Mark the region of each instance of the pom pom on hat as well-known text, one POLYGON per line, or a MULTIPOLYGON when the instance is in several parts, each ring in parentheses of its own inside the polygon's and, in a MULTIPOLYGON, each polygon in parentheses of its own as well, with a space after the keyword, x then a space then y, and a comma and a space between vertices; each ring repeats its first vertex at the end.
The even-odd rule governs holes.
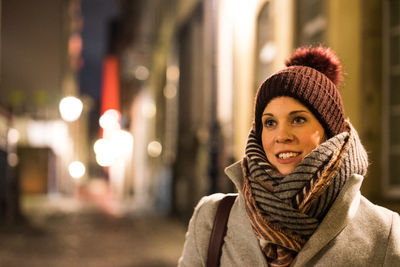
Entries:
POLYGON ((287 59, 285 63, 287 67, 296 65, 303 66, 307 66, 315 69, 324 74, 337 86, 339 85, 342 80, 342 68, 341 64, 339 60, 335 54, 331 49, 319 46, 317 47, 305 47, 299 48, 293 53, 291 57, 287 59))
POLYGON ((267 78, 259 88, 256 95, 255 103, 254 126, 257 134, 261 139, 262 127, 261 119, 264 109, 273 98, 283 96, 293 97, 306 106, 315 116, 324 128, 327 136, 329 138, 347 130, 347 125, 344 118, 344 110, 342 100, 339 91, 337 87, 340 83, 342 79, 342 68, 339 60, 331 49, 320 47, 302 47, 296 50, 289 58, 286 62, 286 67, 267 78))

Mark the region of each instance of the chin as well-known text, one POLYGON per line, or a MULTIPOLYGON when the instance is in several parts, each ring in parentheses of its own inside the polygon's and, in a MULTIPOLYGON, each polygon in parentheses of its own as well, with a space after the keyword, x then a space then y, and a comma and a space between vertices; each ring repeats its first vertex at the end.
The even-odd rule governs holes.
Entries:
POLYGON ((294 169, 295 168, 278 168, 279 173, 286 176, 287 175, 291 173, 294 169))

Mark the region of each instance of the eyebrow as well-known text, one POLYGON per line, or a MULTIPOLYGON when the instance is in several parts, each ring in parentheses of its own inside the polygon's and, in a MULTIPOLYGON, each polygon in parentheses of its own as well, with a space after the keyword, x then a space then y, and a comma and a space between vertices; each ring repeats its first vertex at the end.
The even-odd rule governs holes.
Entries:
MULTIPOLYGON (((299 113, 308 113, 308 111, 304 110, 293 110, 295 111, 292 111, 288 114, 291 115, 299 113)), ((265 113, 261 116, 270 116, 272 117, 275 116, 271 113, 265 113)))

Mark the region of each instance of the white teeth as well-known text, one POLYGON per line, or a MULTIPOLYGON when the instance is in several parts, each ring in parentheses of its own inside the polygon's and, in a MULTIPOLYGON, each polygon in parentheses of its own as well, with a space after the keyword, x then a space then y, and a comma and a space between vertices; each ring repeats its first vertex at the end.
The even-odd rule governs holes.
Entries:
POLYGON ((278 157, 281 159, 286 159, 297 156, 299 153, 292 152, 288 152, 286 153, 282 153, 278 154, 278 157))

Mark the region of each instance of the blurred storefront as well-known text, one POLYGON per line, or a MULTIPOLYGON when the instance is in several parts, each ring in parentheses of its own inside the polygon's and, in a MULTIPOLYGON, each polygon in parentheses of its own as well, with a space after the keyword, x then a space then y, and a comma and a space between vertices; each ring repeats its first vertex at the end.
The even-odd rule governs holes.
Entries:
POLYGON ((12 153, 14 167, 15 185, 18 190, 12 192, 14 199, 18 200, 21 196, 37 194, 62 194, 73 195, 76 190, 76 183, 69 170, 70 164, 76 160, 86 164, 88 147, 86 114, 90 108, 90 100, 80 95, 76 77, 80 62, 80 50, 82 46, 79 33, 81 28, 80 5, 80 0, 62 1, 47 1, 33 2, 21 0, 13 1, 1 1, 1 60, 0 105, 12 119, 12 125, 9 129, 15 141, 12 153), (60 106, 61 99, 74 96, 79 106, 67 107, 67 113, 75 113, 75 117, 64 118, 60 106))

